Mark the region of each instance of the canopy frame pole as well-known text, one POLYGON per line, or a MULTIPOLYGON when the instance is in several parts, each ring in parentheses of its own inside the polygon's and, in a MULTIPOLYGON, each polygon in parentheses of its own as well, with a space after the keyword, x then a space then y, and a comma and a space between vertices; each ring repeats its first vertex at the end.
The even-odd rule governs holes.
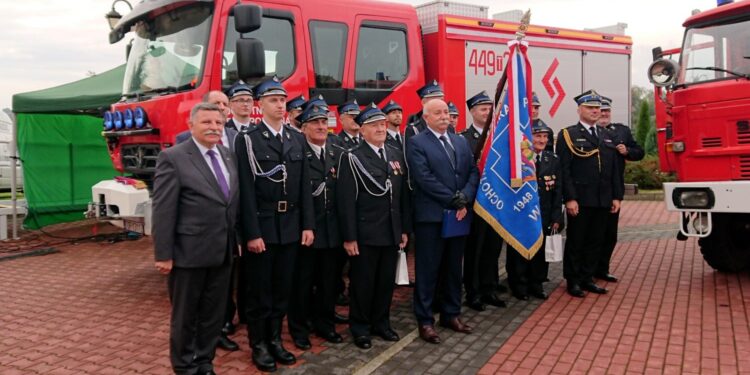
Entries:
POLYGON ((10 153, 9 157, 12 162, 11 175, 11 191, 12 213, 12 240, 18 240, 17 219, 18 214, 17 209, 17 175, 18 161, 19 159, 17 151, 17 142, 18 138, 17 129, 17 123, 15 114, 9 108, 4 108, 3 111, 7 114, 11 121, 12 140, 10 147, 10 153))

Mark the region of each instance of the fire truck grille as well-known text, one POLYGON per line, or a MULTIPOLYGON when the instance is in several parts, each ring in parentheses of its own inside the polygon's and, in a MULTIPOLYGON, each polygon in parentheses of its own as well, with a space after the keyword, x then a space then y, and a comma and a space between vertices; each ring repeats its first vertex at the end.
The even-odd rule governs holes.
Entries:
POLYGON ((739 174, 741 179, 750 179, 750 155, 743 155, 739 156, 739 174))
POLYGON ((702 139, 702 147, 705 148, 709 148, 722 147, 722 141, 720 137, 708 137, 702 139))
POLYGON ((748 126, 747 125, 746 121, 744 127, 738 126, 737 133, 737 143, 741 145, 744 144, 750 144, 750 129, 746 127, 748 126))
POLYGON ((157 157, 161 149, 160 144, 140 144, 136 145, 123 145, 121 153, 124 171, 137 174, 153 174, 155 171, 157 157))

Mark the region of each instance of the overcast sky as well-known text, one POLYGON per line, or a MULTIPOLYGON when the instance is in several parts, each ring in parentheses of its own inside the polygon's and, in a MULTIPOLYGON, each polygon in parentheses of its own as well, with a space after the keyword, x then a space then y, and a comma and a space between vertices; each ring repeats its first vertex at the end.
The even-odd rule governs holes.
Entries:
MULTIPOLYGON (((104 14, 110 10, 112 0, 0 0, 0 7, 3 23, 0 35, 0 108, 10 108, 13 94, 42 89, 85 78, 88 72, 103 72, 124 63, 125 41, 110 46, 108 42, 109 29, 104 14)), ((617 1, 548 0, 456 0, 459 2, 490 6, 489 14, 516 9, 532 9, 531 24, 577 29, 590 28, 612 25, 621 22, 627 24, 626 34, 633 38, 632 71, 632 85, 647 86, 646 69, 651 60, 651 49, 656 46, 667 48, 679 46, 683 31, 681 25, 694 9, 706 10, 717 6, 714 0, 641 0, 617 1)), ((419 4, 428 2, 424 0, 394 0, 402 3, 419 4)), ((117 9, 123 12, 129 8, 121 2, 117 9)), ((0 119, 5 119, 4 114, 0 114, 0 119)))

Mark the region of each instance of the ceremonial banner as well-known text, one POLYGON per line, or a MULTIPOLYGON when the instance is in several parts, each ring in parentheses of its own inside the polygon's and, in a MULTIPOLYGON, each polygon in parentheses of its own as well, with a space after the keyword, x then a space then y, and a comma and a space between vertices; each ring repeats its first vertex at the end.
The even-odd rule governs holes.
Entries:
POLYGON ((534 155, 532 143, 530 109, 532 95, 531 88, 531 66, 526 53, 528 47, 527 43, 513 40, 508 43, 510 56, 507 68, 507 90, 500 105, 496 103, 495 114, 479 162, 481 177, 474 207, 475 212, 491 225, 500 236, 526 259, 531 259, 540 248, 543 241, 541 216, 535 172, 534 155))

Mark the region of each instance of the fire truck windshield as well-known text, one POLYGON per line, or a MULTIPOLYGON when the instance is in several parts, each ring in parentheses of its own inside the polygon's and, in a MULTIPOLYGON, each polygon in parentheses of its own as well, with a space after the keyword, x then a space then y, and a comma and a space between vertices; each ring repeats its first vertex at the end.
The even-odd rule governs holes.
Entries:
POLYGON ((741 21, 693 28, 688 29, 686 33, 681 56, 681 63, 682 71, 679 78, 678 84, 688 84, 727 79, 746 78, 750 77, 750 20, 746 19, 741 21))
POLYGON ((211 4, 200 4, 192 6, 184 7, 161 14, 151 19, 139 22, 134 25, 135 37, 129 55, 124 78, 123 93, 126 97, 135 97, 142 94, 176 92, 193 88, 199 84, 201 79, 211 23, 213 8, 211 4))

